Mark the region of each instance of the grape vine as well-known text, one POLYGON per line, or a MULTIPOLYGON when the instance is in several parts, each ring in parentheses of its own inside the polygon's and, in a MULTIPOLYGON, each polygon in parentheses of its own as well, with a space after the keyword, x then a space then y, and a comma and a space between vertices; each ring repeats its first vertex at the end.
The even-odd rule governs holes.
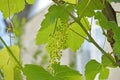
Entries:
MULTIPOLYGON (((83 76, 84 78, 85 76, 85 80, 94 80, 94 79, 99 72, 99 80, 103 79, 107 79, 109 74, 109 69, 108 67, 116 68, 118 65, 120 68, 120 29, 117 23, 114 9, 112 7, 109 2, 120 2, 119 0, 51 0, 55 3, 49 7, 48 12, 45 16, 45 19, 41 22, 41 27, 36 36, 36 41, 37 45, 46 44, 46 49, 48 52, 50 56, 49 64, 50 72, 48 69, 47 71, 42 67, 37 65, 31 64, 27 64, 23 66, 19 58, 19 48, 16 46, 7 46, 4 40, 0 36, 0 41, 3 43, 6 48, 3 48, 0 52, 0 73, 4 75, 3 76, 5 80, 21 80, 20 78, 18 79, 14 76, 19 75, 20 75, 21 78, 21 71, 25 75, 27 80, 40 80, 38 79, 45 80, 84 80, 83 76), (96 60, 92 60, 87 63, 85 67, 85 74, 81 74, 77 71, 72 69, 67 66, 63 65, 60 65, 60 60, 62 56, 62 51, 68 48, 70 48, 72 52, 74 52, 78 49, 79 49, 82 44, 85 40, 86 40, 96 46, 101 52, 103 54, 101 59, 101 63, 97 62, 96 60), (107 53, 104 49, 103 50, 89 33, 90 29, 90 25, 88 19, 89 18, 93 17, 100 23, 96 25, 99 25, 103 30, 104 34, 107 38, 108 42, 110 43, 113 50, 111 54, 107 53), (104 31, 107 30, 107 33, 104 31)), ((4 18, 10 17, 10 16, 15 14, 23 10, 27 1, 28 4, 33 4, 35 0, 1 0, 0 5, 0 11, 2 11, 4 18)), ((17 33, 17 28, 13 29, 14 33, 20 36, 20 33, 17 33)))

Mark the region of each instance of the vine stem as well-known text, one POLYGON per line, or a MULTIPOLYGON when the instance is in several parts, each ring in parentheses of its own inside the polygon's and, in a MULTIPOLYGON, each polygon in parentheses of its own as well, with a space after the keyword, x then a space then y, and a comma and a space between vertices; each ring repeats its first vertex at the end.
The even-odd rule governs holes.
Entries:
POLYGON ((93 43, 101 52, 102 53, 107 56, 107 57, 112 63, 116 64, 115 60, 114 62, 112 58, 112 57, 108 55, 108 53, 103 50, 96 42, 88 32, 87 30, 83 25, 78 18, 75 17, 67 11, 67 12, 75 21, 76 22, 78 23, 83 30, 87 35, 89 39, 89 42, 93 43))
MULTIPOLYGON (((88 32, 87 30, 82 23, 81 23, 79 18, 77 18, 68 11, 69 10, 64 9, 67 14, 77 23, 79 24, 79 25, 82 29, 87 35, 89 39, 89 41, 95 45, 101 52, 104 56, 105 54, 107 58, 115 65, 116 65, 116 63, 112 58, 112 56, 111 56, 99 46, 96 42, 88 32)), ((59 5, 62 5, 60 3, 55 0, 52 1, 59 5)))
POLYGON ((21 69, 22 69, 22 65, 21 64, 14 55, 10 48, 9 48, 5 42, 0 35, 0 39, 1 41, 7 49, 10 54, 13 58, 16 63, 18 64, 21 69))

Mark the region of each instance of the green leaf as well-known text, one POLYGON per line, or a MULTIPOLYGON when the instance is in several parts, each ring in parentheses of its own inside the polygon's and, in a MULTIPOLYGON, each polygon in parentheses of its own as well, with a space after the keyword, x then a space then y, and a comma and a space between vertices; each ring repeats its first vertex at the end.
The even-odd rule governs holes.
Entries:
MULTIPOLYGON (((21 11, 25 8, 25 0, 2 0, 0 2, 0 11, 2 11, 4 18, 6 18, 12 15, 21 11)), ((34 2, 34 0, 26 0, 28 3, 29 4, 33 4, 34 2)))
MULTIPOLYGON (((17 65, 12 56, 11 56, 6 48, 3 48, 0 52, 0 69, 4 70, 3 71, 4 76, 5 80, 14 80, 14 70, 17 65)), ((14 51, 14 55, 19 61, 19 48, 16 46, 11 46, 10 48, 13 53, 14 51)))
POLYGON ((63 0, 63 1, 73 4, 77 4, 78 2, 78 0, 63 0))
POLYGON ((37 34, 36 41, 37 44, 43 44, 47 43, 49 36, 53 33, 55 24, 54 24, 50 26, 42 30, 42 29, 39 30, 37 34))
POLYGON ((55 64, 53 65, 52 66, 54 70, 54 75, 56 80, 83 80, 82 77, 82 76, 79 72, 68 67, 64 65, 55 64))
POLYGON ((28 64, 29 65, 25 65, 24 69, 23 67, 23 72, 26 76, 27 80, 82 80, 82 75, 78 72, 66 66, 60 66, 62 65, 55 64, 52 66, 54 71, 53 75, 52 75, 45 70, 40 66, 36 65, 32 65, 28 64))
POLYGON ((94 79, 97 74, 98 73, 99 73, 101 68, 101 64, 99 63, 95 60, 93 60, 89 61, 86 65, 85 70, 85 74, 86 80, 94 80, 94 79))
POLYGON ((118 26, 115 22, 111 21, 107 21, 107 20, 103 13, 99 12, 97 12, 95 16, 96 20, 97 18, 99 22, 99 24, 103 29, 110 30, 111 28, 114 34, 113 37, 115 41, 114 46, 113 44, 113 49, 114 53, 118 54, 120 58, 120 34, 119 36, 120 32, 120 27, 118 27, 118 26))
POLYGON ((120 58, 120 34, 119 36, 120 32, 120 27, 116 26, 114 26, 115 28, 113 30, 114 34, 113 39, 114 37, 115 42, 113 46, 113 51, 117 54, 118 54, 120 58))
POLYGON ((34 2, 34 0, 27 0, 25 1, 29 4, 33 4, 34 2))
POLYGON ((3 16, 6 18, 10 16, 15 13, 17 13, 23 10, 25 6, 25 4, 24 0, 1 0, 0 3, 0 9, 3 13, 3 16), (9 4, 9 9, 8 7, 9 4), (8 3, 8 1, 9 1, 9 2, 8 3), (9 13, 10 13, 10 14, 9 15, 9 13))
POLYGON ((14 80, 23 80, 23 78, 21 74, 21 70, 16 67, 14 70, 14 80))
POLYGON ((1 70, 3 70, 4 78, 6 80, 14 80, 14 72, 13 67, 15 66, 8 65, 6 66, 1 70))
POLYGON ((81 0, 78 5, 77 8, 77 12, 80 17, 88 16, 89 17, 93 16, 95 14, 95 10, 101 10, 105 7, 104 6, 101 2, 100 0, 81 0))
POLYGON ((99 80, 106 80, 108 78, 109 74, 109 69, 108 69, 105 67, 101 67, 99 78, 99 80))
POLYGON ((108 21, 104 14, 101 12, 96 12, 95 17, 97 20, 98 18, 99 25, 103 28, 109 30, 110 29, 114 30, 118 27, 116 23, 112 21, 108 21))
POLYGON ((103 13, 99 12, 96 12, 95 17, 97 19, 98 19, 99 24, 102 28, 107 29, 109 29, 108 23, 106 18, 103 13))
POLYGON ((12 19, 12 20, 15 24, 14 23, 13 31, 15 35, 15 36, 20 37, 21 37, 21 36, 23 33, 24 23, 25 25, 26 19, 24 18, 21 20, 19 20, 17 16, 14 16, 12 19))
POLYGON ((114 2, 120 2, 120 0, 109 0, 107 1, 114 2))
POLYGON ((52 75, 50 74, 40 66, 34 65, 33 65, 27 64, 29 65, 25 65, 24 69, 23 67, 23 72, 26 76, 26 79, 29 80, 54 80, 52 75))
POLYGON ((72 10, 73 12, 73 6, 69 5, 61 5, 63 6, 52 5, 49 9, 47 14, 45 15, 45 19, 42 21, 40 30, 38 32, 36 38, 36 43, 39 44, 45 44, 46 43, 48 39, 50 34, 53 33, 53 32, 55 25, 57 19, 59 18, 63 20, 68 21, 69 17, 69 16, 64 10, 64 8, 71 12, 72 10))
POLYGON ((41 25, 41 29, 43 29, 47 27, 49 27, 49 25, 54 24, 52 23, 56 23, 55 22, 58 18, 68 21, 69 17, 69 16, 65 11, 64 9, 66 9, 70 12, 74 11, 73 10, 73 6, 71 5, 63 5, 59 6, 55 5, 52 5, 49 9, 47 15, 46 13, 45 18, 42 22, 41 25))
MULTIPOLYGON (((102 58, 102 65, 105 67, 109 66, 110 67, 116 67, 116 65, 112 63, 110 59, 107 59, 109 58, 105 55, 103 55, 102 58)), ((114 62, 114 58, 112 57, 111 58, 114 62)), ((111 56, 109 53, 108 56, 111 56)))
MULTIPOLYGON (((76 23, 74 23, 70 26, 70 29, 69 28, 68 31, 68 38, 67 43, 69 48, 70 46, 70 49, 74 52, 78 49, 79 49, 83 42, 84 42, 84 38, 83 38, 78 35, 79 33, 81 35, 85 37, 87 36, 80 26, 76 23), (74 31, 78 33, 77 35, 76 33, 75 33, 69 29, 75 30, 74 31)), ((81 21, 81 22, 85 27, 88 31, 90 28, 89 22, 88 22, 86 18, 82 18, 81 21)))
POLYGON ((120 41, 116 41, 114 44, 113 52, 114 51, 117 55, 118 53, 119 59, 120 57, 120 41))
POLYGON ((84 38, 81 37, 77 34, 70 30, 71 29, 72 29, 83 36, 86 37, 86 34, 84 32, 77 23, 73 23, 68 31, 68 38, 67 43, 69 48, 70 46, 70 49, 74 52, 78 49, 79 49, 81 45, 84 41, 84 38))

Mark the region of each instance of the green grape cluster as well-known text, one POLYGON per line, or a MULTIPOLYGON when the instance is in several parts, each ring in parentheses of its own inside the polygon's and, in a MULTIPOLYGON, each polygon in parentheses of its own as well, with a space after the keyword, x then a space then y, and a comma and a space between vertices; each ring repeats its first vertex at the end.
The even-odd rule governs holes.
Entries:
POLYGON ((64 50, 67 46, 66 42, 67 38, 67 32, 66 34, 67 28, 67 26, 65 22, 63 20, 63 22, 60 20, 58 20, 56 27, 55 25, 55 29, 53 33, 53 34, 50 35, 49 38, 48 44, 46 48, 47 48, 47 50, 50 54, 50 64, 59 63, 60 63, 60 59, 62 55, 62 50, 64 50))

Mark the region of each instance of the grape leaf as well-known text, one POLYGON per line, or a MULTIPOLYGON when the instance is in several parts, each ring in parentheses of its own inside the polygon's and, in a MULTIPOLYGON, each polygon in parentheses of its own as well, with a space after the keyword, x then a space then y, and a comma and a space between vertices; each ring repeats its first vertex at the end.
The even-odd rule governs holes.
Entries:
POLYGON ((14 70, 14 80, 23 80, 23 78, 21 74, 21 70, 20 69, 19 70, 17 66, 14 70))
POLYGON ((99 73, 101 68, 101 64, 94 60, 89 61, 86 65, 85 70, 85 74, 86 80, 94 80, 95 77, 97 73, 99 73))
POLYGON ((54 71, 55 80, 83 80, 82 77, 82 76, 79 72, 72 69, 64 65, 61 65, 55 64, 51 67, 53 67, 54 71))
MULTIPOLYGON (((0 11, 2 11, 4 18, 6 18, 12 15, 21 11, 25 8, 25 0, 2 0, 0 2, 0 11)), ((26 0, 29 4, 32 4, 34 1, 35 0, 26 0)))
POLYGON ((0 9, 3 13, 3 16, 6 18, 10 16, 15 13, 17 13, 24 9, 25 5, 25 4, 24 0, 1 0, 0 3, 0 9), (9 9, 8 7, 9 5, 9 9), (9 15, 9 13, 10 13, 10 14, 9 15))
POLYGON ((42 21, 40 30, 38 32, 36 38, 36 43, 39 44, 45 44, 46 43, 48 39, 50 34, 53 33, 53 32, 55 25, 57 19, 60 18, 64 20, 68 20, 69 19, 69 15, 64 11, 64 8, 69 9, 67 10, 71 12, 72 10, 73 12, 73 7, 70 5, 65 6, 65 5, 62 6, 52 5, 49 9, 47 14, 45 15, 45 19, 42 21))
POLYGON ((24 23, 25 25, 26 19, 24 18, 21 20, 19 20, 17 16, 14 16, 12 19, 12 20, 15 24, 14 23, 13 31, 16 37, 17 35, 18 39, 23 33, 24 23))
POLYGON ((109 69, 108 69, 105 67, 101 67, 99 78, 99 80, 106 80, 108 78, 109 74, 109 69))
MULTIPOLYGON (((41 25, 41 28, 38 32, 36 39, 36 43, 39 44, 44 44, 48 42, 49 35, 52 33, 53 33, 55 25, 57 19, 59 19, 59 18, 65 22, 66 21, 68 21, 69 17, 69 15, 63 10, 66 9, 70 12, 74 11, 73 10, 73 7, 71 5, 67 5, 67 8, 66 5, 59 6, 55 5, 53 5, 49 8, 48 12, 49 11, 46 15, 46 16, 41 25)), ((68 39, 66 41, 66 45, 67 43, 68 47, 70 47, 72 51, 76 51, 81 45, 83 42, 85 40, 73 32, 68 29, 67 31, 68 35, 68 39)), ((84 32, 77 23, 75 23, 71 25, 70 28, 74 30, 78 33, 85 37, 86 37, 86 34, 84 32)), ((89 23, 85 17, 81 19, 81 23, 85 26, 88 31, 90 26, 89 23)))
POLYGON ((54 71, 53 75, 52 75, 40 66, 36 65, 26 64, 28 65, 25 65, 24 69, 23 67, 23 72, 26 76, 27 80, 82 80, 82 75, 78 72, 74 70, 69 68, 70 67, 64 66, 63 66, 56 64, 52 65, 52 67, 54 71))
MULTIPOLYGON (((110 59, 107 59, 109 58, 105 56, 107 55, 103 55, 102 58, 102 65, 105 67, 109 66, 110 67, 116 67, 116 65, 112 63, 110 59)), ((113 57, 110 58, 114 61, 115 61, 113 57)), ((109 55, 109 54, 108 53, 108 55, 109 55)))
POLYGON ((34 0, 27 0, 25 1, 29 4, 33 4, 34 2, 34 0))
POLYGON ((8 65, 7 66, 3 66, 5 67, 1 70, 3 70, 4 78, 6 80, 14 80, 14 72, 13 67, 15 66, 8 65))
POLYGON ((103 29, 110 30, 111 28, 114 34, 113 39, 114 37, 115 42, 113 46, 113 49, 114 53, 118 54, 120 58, 120 34, 119 36, 120 32, 120 27, 118 27, 118 26, 115 22, 111 21, 107 21, 107 20, 103 13, 99 12, 97 12, 95 16, 96 20, 97 18, 99 22, 99 24, 103 29))
POLYGON ((120 2, 120 0, 109 0, 107 1, 114 2, 120 2))
MULTIPOLYGON (((67 43, 69 48, 70 46, 70 49, 74 52, 78 49, 79 49, 81 45, 84 41, 84 38, 81 37, 77 34, 70 30, 68 30, 68 38, 67 43)), ((80 34, 85 37, 86 37, 86 34, 84 32, 77 23, 75 23, 71 25, 70 29, 72 29, 80 34)))
POLYGON ((100 0, 81 0, 81 3, 80 1, 77 7, 77 14, 82 17, 86 16, 90 17, 94 15, 96 13, 93 11, 97 10, 101 10, 105 7, 104 6, 101 2, 100 0))
MULTIPOLYGON (((79 33, 81 35, 85 37, 87 36, 80 26, 76 23, 74 23, 70 26, 70 29, 69 28, 68 31, 68 38, 67 43, 69 48, 70 46, 70 49, 74 52, 78 49, 79 49, 83 42, 84 42, 84 38, 83 38, 78 35, 79 33), (69 29, 75 30, 74 31, 78 33, 77 35, 76 33, 75 33, 69 29)), ((89 22, 88 22, 86 18, 82 18, 81 21, 81 22, 85 27, 88 31, 90 28, 89 22)))
MULTIPOLYGON (((14 70, 17 65, 13 58, 12 56, 11 58, 11 56, 6 48, 3 48, 0 52, 0 69, 4 70, 3 71, 4 76, 5 80, 14 80, 14 70)), ((19 48, 16 46, 11 46, 10 48, 13 53, 14 51, 14 55, 19 61, 19 48)))
POLYGON ((107 20, 103 13, 99 12, 98 11, 95 15, 95 18, 99 20, 99 24, 102 28, 106 29, 110 29, 108 25, 108 24, 107 20))
POLYGON ((115 30, 116 28, 117 27, 118 27, 116 23, 112 21, 108 21, 102 12, 96 12, 95 17, 97 20, 98 18, 99 25, 103 28, 109 30, 110 29, 115 30))
POLYGON ((52 25, 42 30, 42 29, 39 30, 37 34, 36 40, 36 44, 43 44, 47 43, 48 39, 51 33, 52 34, 53 33, 55 24, 52 24, 52 25))
POLYGON ((50 27, 48 26, 52 24, 56 22, 55 21, 59 18, 60 18, 67 21, 69 19, 69 15, 66 13, 64 9, 66 9, 70 12, 74 11, 73 10, 73 6, 71 5, 61 5, 63 6, 52 5, 49 9, 47 15, 46 13, 45 18, 42 22, 41 25, 41 29, 43 29, 47 27, 50 27))
POLYGON ((115 42, 113 46, 113 51, 117 54, 118 54, 120 58, 120 34, 119 36, 120 32, 120 27, 112 26, 116 28, 113 30, 114 34, 113 39, 114 37, 115 42))
POLYGON ((34 65, 32 65, 28 64, 30 65, 25 65, 24 69, 23 67, 23 72, 26 76, 26 79, 29 80, 54 80, 52 75, 50 74, 40 66, 34 65))
POLYGON ((77 4, 78 2, 78 0, 63 0, 63 1, 73 4, 77 4))

